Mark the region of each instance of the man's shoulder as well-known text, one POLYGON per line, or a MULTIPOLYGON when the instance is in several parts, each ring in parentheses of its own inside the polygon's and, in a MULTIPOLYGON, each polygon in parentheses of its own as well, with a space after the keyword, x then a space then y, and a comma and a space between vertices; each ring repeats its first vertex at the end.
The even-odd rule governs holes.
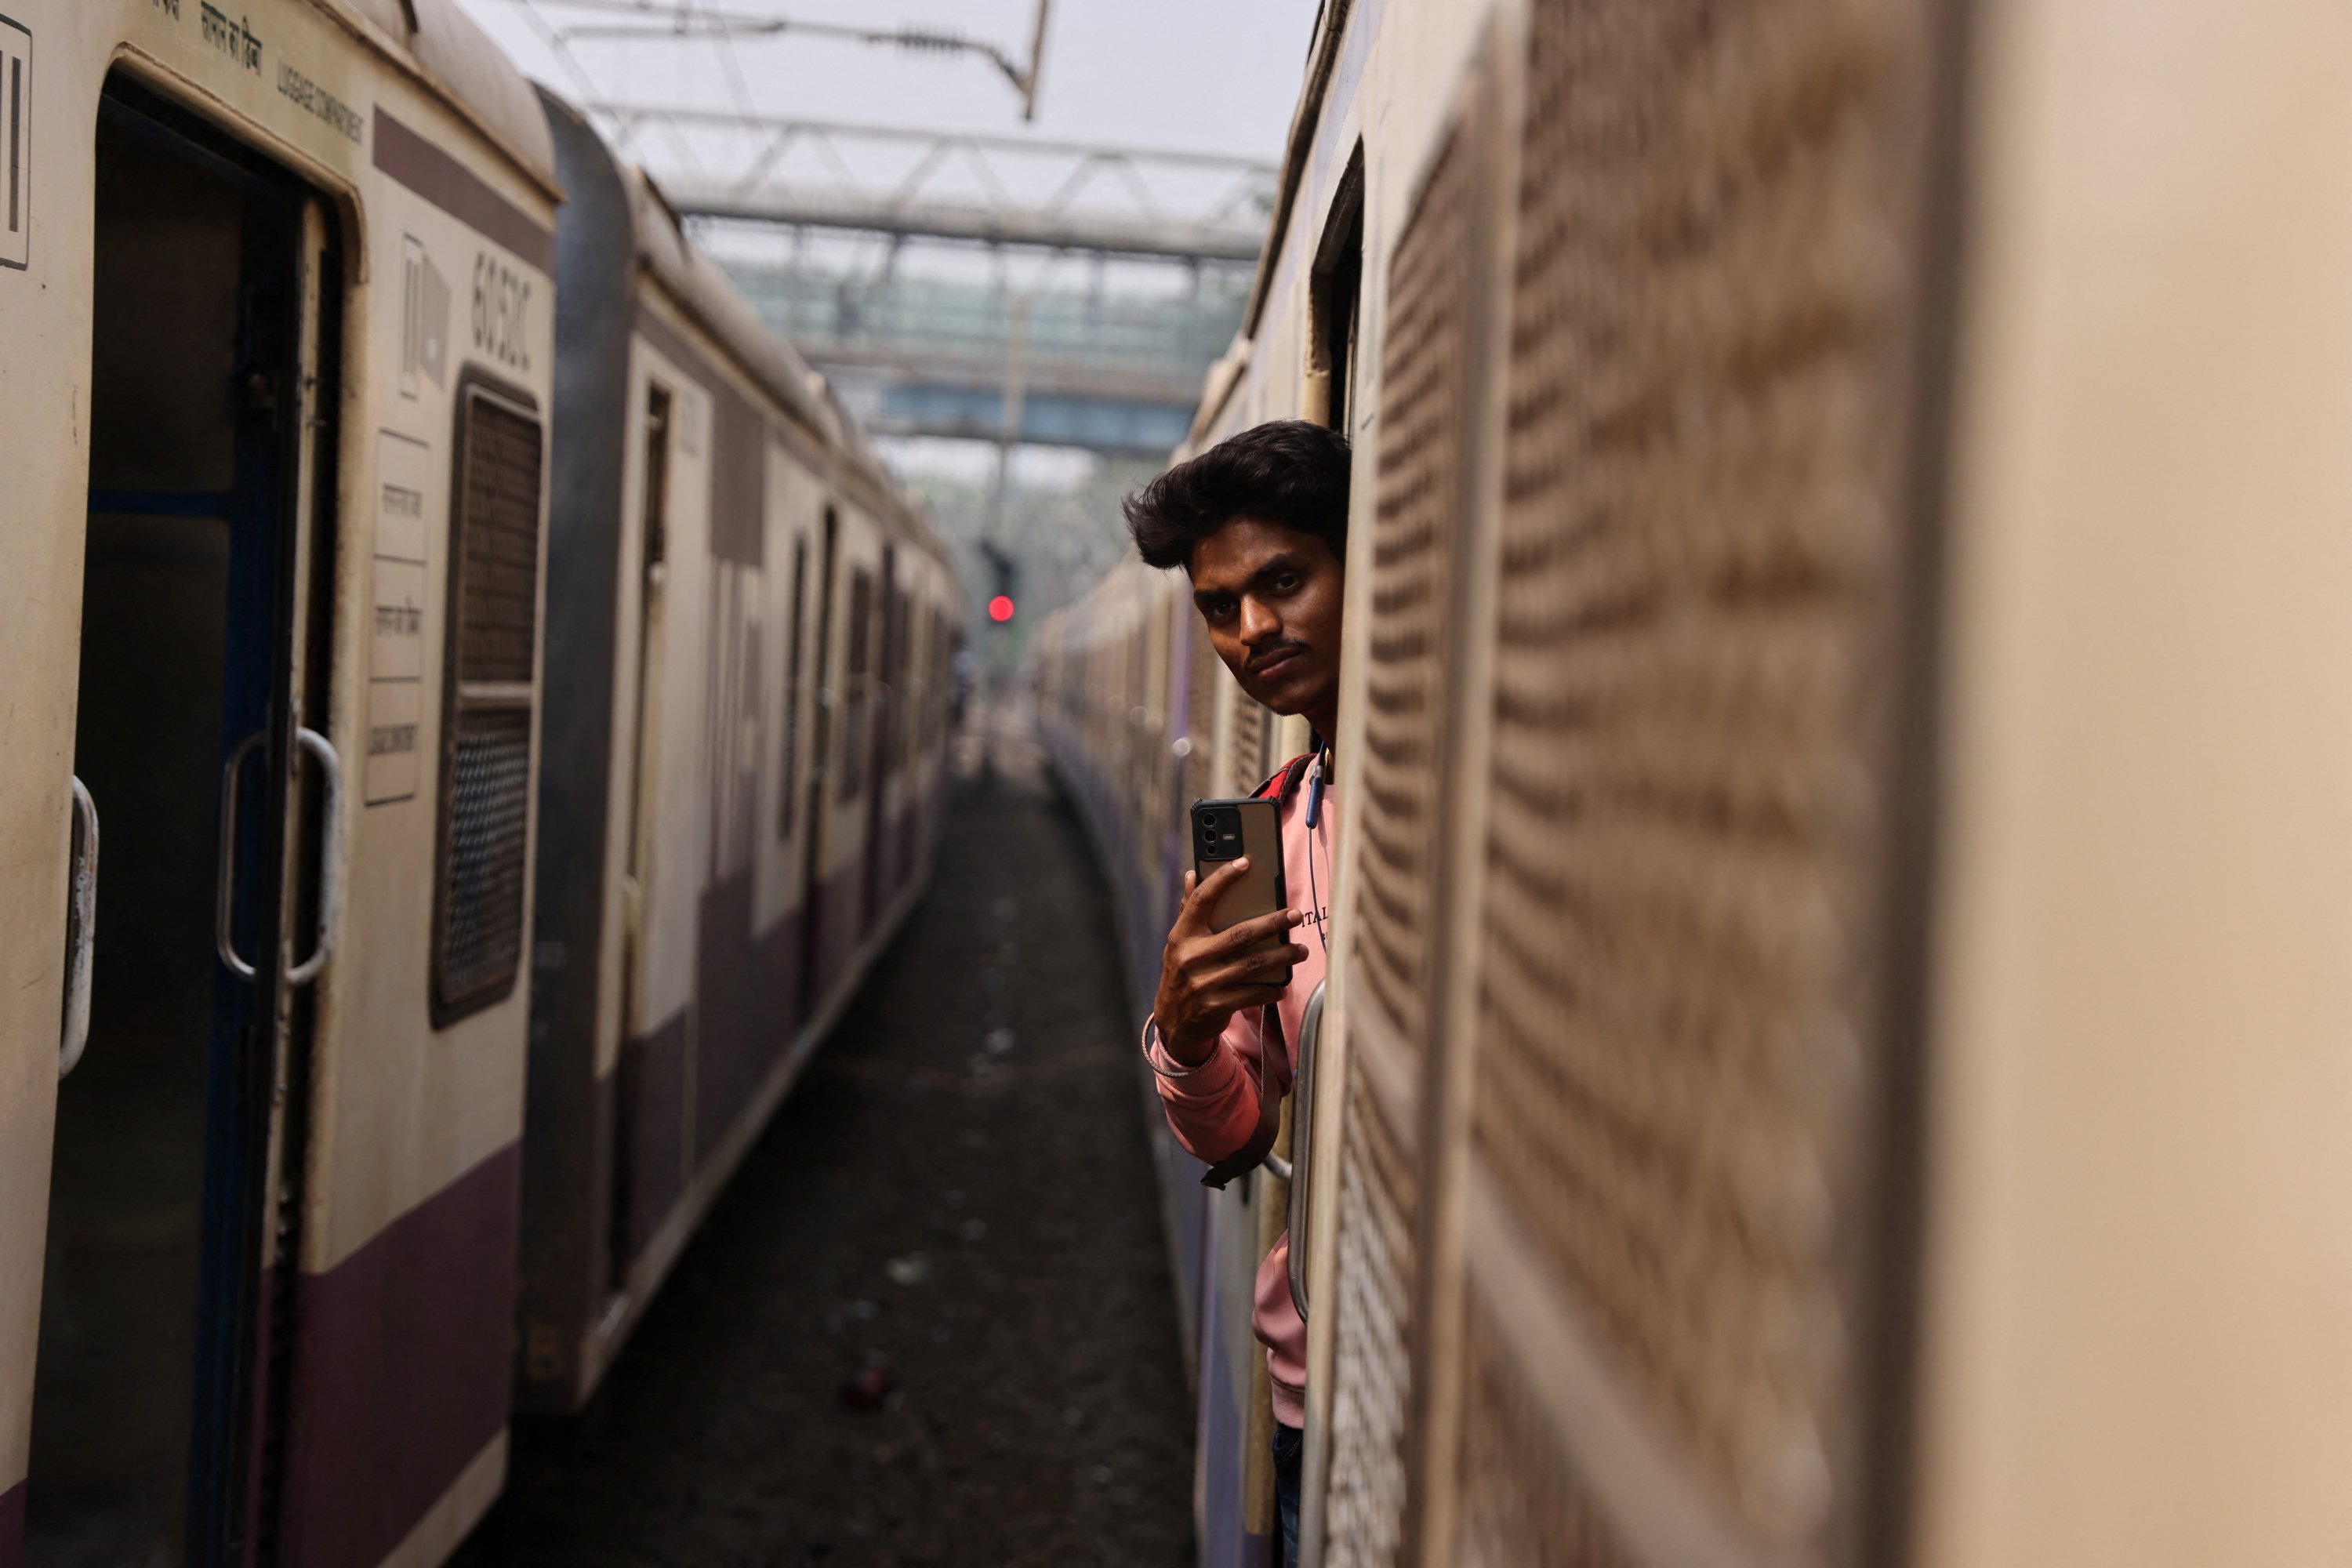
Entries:
POLYGON ((1252 798, 1276 798, 1286 805, 1297 791, 1299 784, 1312 761, 1312 752, 1301 753, 1286 762, 1252 792, 1252 798))

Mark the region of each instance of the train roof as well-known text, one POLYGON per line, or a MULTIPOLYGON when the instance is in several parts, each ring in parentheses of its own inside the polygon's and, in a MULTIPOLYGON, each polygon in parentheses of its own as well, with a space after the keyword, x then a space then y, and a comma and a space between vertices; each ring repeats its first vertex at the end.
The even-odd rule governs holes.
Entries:
POLYGON ((621 174, 630 199, 636 252, 641 262, 727 351, 764 392, 824 439, 868 462, 872 460, 824 378, 773 331, 718 265, 687 237, 677 216, 651 177, 639 165, 621 164, 621 174))
POLYGON ((537 97, 528 79, 506 54, 454 0, 313 0, 367 37, 394 47, 391 52, 488 138, 551 197, 561 198, 552 140, 537 97))
POLYGON ((617 160, 630 200, 639 261, 722 347, 740 369, 782 407, 819 437, 896 508, 898 521, 915 532, 925 548, 945 560, 948 552, 921 504, 902 488, 867 442, 860 426, 842 405, 833 386, 757 310, 719 265, 687 237, 681 220, 655 181, 639 167, 617 160))

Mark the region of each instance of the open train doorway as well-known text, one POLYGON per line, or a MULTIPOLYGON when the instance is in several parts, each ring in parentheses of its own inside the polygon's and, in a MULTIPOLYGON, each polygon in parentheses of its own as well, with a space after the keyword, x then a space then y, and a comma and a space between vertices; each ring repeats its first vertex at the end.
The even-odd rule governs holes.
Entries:
POLYGON ((1312 276, 1308 383, 1305 411, 1308 417, 1345 436, 1353 437, 1357 413, 1353 395, 1359 359, 1364 246, 1364 178, 1362 148, 1356 148, 1333 203, 1312 276))
POLYGON ((136 86, 117 79, 103 97, 97 130, 90 461, 74 767, 104 826, 87 1050, 59 1089, 34 1402, 26 1540, 29 1568, 208 1565, 247 1560, 266 1388, 273 1110, 291 993, 310 944, 280 940, 310 895, 285 897, 317 851, 293 826, 332 760, 331 748, 300 727, 303 686, 298 616, 323 613, 305 581, 306 442, 331 453, 316 382, 332 254, 324 212, 305 188, 136 86), (290 761, 299 738, 314 760, 298 775, 290 761))
POLYGON ((798 1024, 810 1023, 822 1005, 832 977, 823 966, 826 938, 824 926, 827 912, 823 893, 824 855, 829 821, 829 787, 838 749, 841 709, 835 690, 832 651, 839 516, 834 506, 824 507, 816 591, 816 625, 814 681, 817 704, 813 718, 812 763, 807 782, 806 850, 802 872, 805 917, 801 960, 802 1007, 798 1024))
POLYGON ((892 884, 887 871, 895 854, 897 740, 900 732, 899 707, 904 679, 898 657, 904 608, 898 584, 896 545, 884 544, 878 589, 878 649, 872 657, 878 670, 878 682, 869 707, 873 714, 868 775, 869 784, 858 936, 861 945, 877 928, 892 884))
MULTIPOLYGON (((667 602, 673 394, 657 383, 646 388, 641 535, 634 693, 635 729, 630 750, 629 829, 625 885, 625 951, 622 968, 624 1045, 649 1034, 656 1021, 648 1005, 646 931, 657 842, 661 665, 667 602)), ((607 1247, 607 1325, 617 1325, 626 1310, 632 1267, 674 1195, 674 1183, 645 1168, 635 1136, 644 1090, 637 1072, 619 1074, 607 1247)))

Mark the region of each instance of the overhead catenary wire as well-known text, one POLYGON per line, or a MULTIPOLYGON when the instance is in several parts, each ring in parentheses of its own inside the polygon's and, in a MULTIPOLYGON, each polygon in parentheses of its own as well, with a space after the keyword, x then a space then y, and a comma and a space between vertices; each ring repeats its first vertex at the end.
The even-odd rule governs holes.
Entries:
POLYGON ((1041 0, 1032 58, 1024 67, 1000 47, 946 29, 908 23, 888 28, 803 19, 770 13, 729 10, 690 0, 517 0, 528 8, 542 4, 557 10, 629 20, 568 24, 556 28, 553 36, 566 43, 584 39, 656 40, 666 38, 714 38, 729 47, 736 37, 798 36, 895 47, 910 52, 975 56, 992 64, 1024 100, 1024 120, 1034 119, 1039 59, 1045 38, 1047 2, 1041 0))
POLYGON ((537 31, 585 98, 594 99, 599 89, 562 33, 540 12, 534 0, 517 0, 520 9, 529 24, 537 31))
MULTIPOLYGON (((720 64, 728 81, 730 90, 739 111, 748 114, 756 112, 756 107, 744 72, 735 48, 735 34, 721 30, 717 36, 717 47, 720 64)), ((689 6, 693 0, 686 0, 689 6)))

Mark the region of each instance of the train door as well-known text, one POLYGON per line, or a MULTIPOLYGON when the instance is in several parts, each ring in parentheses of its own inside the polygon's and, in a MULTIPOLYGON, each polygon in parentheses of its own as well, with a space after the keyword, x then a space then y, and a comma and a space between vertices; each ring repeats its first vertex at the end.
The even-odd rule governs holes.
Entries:
POLYGON ((301 188, 135 89, 109 89, 98 122, 88 516, 73 771, 104 826, 104 897, 97 902, 84 1051, 59 1089, 46 1242, 26 1514, 28 1564, 210 1564, 241 1557, 257 1435, 269 1267, 272 1117, 296 996, 325 960, 306 928, 320 816, 312 791, 335 773, 332 748, 303 726, 306 628, 314 569, 300 525, 312 483, 306 451, 331 451, 331 396, 319 395, 320 308, 333 300, 325 218, 301 188))
POLYGON ((868 774, 872 781, 864 851, 864 888, 858 924, 860 945, 876 929, 890 884, 887 874, 895 844, 894 807, 898 797, 898 708, 902 674, 897 658, 902 611, 898 582, 895 544, 884 544, 877 593, 878 652, 875 657, 878 673, 870 704, 873 713, 868 774))
MULTIPOLYGON (((631 773, 628 843, 623 885, 624 923, 622 1025, 625 1043, 649 1026, 646 990, 647 905, 656 839, 655 751, 661 731, 657 700, 662 685, 660 658, 667 596, 667 510, 674 395, 658 383, 647 383, 643 426, 642 517, 631 773)), ((656 1216, 640 1215, 644 1173, 636 1168, 636 1141, 624 1125, 614 1139, 610 1242, 607 1252, 612 1296, 623 1297, 643 1234, 656 1216)))
POLYGON ((777 896, 787 919, 798 919, 803 930, 784 939, 791 973, 783 995, 784 1016, 778 1021, 789 1039, 808 1010, 803 948, 809 910, 805 902, 805 841, 812 830, 803 790, 803 770, 811 748, 804 731, 810 704, 805 695, 811 653, 809 647, 810 540, 797 510, 772 502, 772 515, 791 517, 791 573, 780 584, 789 595, 782 622, 786 630, 780 698, 780 747, 775 834, 781 887, 777 896))
POLYGON ((825 1002, 825 983, 819 965, 826 945, 826 908, 820 895, 828 819, 828 784, 838 745, 839 702, 834 687, 833 637, 839 518, 834 506, 824 508, 821 548, 816 583, 816 623, 814 679, 815 697, 807 794, 803 902, 804 913, 801 1023, 811 1022, 825 1002))
MULTIPOLYGON (((1356 394, 1361 341, 1364 252, 1364 153, 1360 143, 1332 203, 1312 280, 1307 409, 1310 417, 1354 440, 1360 411, 1356 394)), ((1322 1520, 1321 1494, 1330 1458, 1329 1379, 1311 1374, 1307 1422, 1303 1436, 1302 1491, 1317 1500, 1305 1510, 1318 1533, 1322 1520)), ((1265 1233, 1285 1232, 1304 1269, 1313 1263, 1308 1230, 1314 1228, 1303 1200, 1294 1202, 1288 1181, 1275 1187, 1280 1214, 1261 1216, 1265 1233), (1298 1234, 1287 1234, 1294 1219, 1306 1222, 1298 1234)), ((1313 1106, 1296 1097, 1285 1105, 1276 1147, 1280 1154, 1313 1170, 1313 1106)), ((1269 1465, 1261 1447, 1251 1456, 1252 1466, 1269 1465)), ((1252 1494, 1262 1495, 1263 1488, 1254 1482, 1252 1494)))

